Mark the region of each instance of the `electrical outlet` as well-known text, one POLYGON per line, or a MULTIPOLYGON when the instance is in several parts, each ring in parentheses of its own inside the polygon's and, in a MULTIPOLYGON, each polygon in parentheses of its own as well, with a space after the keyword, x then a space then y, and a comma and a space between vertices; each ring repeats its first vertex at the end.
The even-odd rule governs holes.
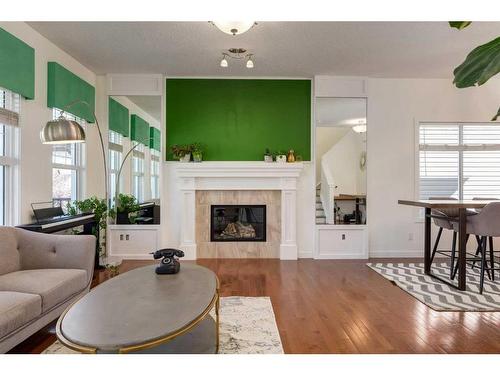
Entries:
POLYGON ((413 241, 414 239, 414 234, 413 233, 409 233, 408 235, 408 239, 409 241, 413 241))

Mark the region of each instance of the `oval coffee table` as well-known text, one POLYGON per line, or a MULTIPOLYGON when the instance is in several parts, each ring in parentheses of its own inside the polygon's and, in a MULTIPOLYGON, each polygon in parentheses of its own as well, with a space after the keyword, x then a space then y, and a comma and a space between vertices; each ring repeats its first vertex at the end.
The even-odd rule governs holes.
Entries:
POLYGON ((84 353, 217 353, 219 345, 219 290, 217 277, 211 270, 197 265, 182 263, 179 274, 169 275, 156 275, 154 265, 139 268, 126 272, 99 285, 68 308, 59 318, 56 328, 56 334, 61 343, 71 349, 84 353), (208 314, 215 306, 215 320, 208 314))

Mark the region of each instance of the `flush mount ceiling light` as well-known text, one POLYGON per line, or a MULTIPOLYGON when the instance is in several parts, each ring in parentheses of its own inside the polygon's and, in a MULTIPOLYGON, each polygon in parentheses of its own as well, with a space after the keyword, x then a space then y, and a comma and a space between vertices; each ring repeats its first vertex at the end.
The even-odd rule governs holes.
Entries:
POLYGON ((210 21, 211 24, 215 26, 224 33, 235 36, 244 33, 249 30, 255 25, 258 24, 254 21, 210 21))
POLYGON ((228 63, 227 58, 235 59, 238 60, 247 59, 246 63, 246 67, 250 69, 254 68, 253 55, 254 54, 250 53, 246 54, 247 50, 243 48, 230 48, 227 52, 223 52, 222 54, 222 58, 220 62, 220 66, 224 68, 228 67, 228 63))

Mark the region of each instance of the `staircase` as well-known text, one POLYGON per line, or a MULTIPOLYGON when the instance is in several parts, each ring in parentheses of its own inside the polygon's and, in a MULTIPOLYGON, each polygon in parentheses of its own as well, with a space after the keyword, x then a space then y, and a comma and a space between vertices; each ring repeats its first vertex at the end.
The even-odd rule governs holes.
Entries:
POLYGON ((315 221, 316 219, 316 224, 326 224, 326 217, 320 196, 320 185, 318 185, 316 189, 316 216, 315 221))

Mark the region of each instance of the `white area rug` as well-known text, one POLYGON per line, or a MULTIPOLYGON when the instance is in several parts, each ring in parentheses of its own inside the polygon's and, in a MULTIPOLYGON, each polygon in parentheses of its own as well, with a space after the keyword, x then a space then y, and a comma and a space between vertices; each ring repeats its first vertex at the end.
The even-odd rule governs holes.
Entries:
MULTIPOLYGON (((283 349, 276 323, 271 301, 269 297, 245 297, 234 296, 230 297, 221 297, 220 312, 220 343, 219 354, 284 354, 283 349)), ((79 354, 67 348, 57 341, 44 351, 43 354, 79 354)))
MULTIPOLYGON (((467 265, 467 289, 464 291, 460 291, 445 284, 436 279, 424 274, 423 264, 383 263, 368 263, 367 266, 371 268, 385 278, 393 282, 399 287, 433 309, 439 311, 500 311, 500 282, 498 279, 498 271, 494 282, 490 281, 486 275, 485 277, 483 294, 479 294, 479 283, 480 273, 478 267, 472 269, 467 265)), ((446 263, 432 264, 432 272, 444 279, 449 279, 450 268, 446 263)))

